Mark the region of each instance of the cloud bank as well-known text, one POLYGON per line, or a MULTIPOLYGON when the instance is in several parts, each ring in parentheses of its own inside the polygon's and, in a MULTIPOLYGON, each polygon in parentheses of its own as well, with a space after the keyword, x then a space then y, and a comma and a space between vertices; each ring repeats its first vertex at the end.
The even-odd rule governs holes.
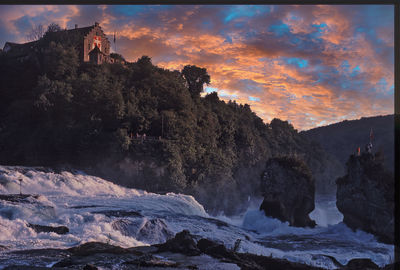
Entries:
POLYGON ((152 6, 36 6, 2 6, 0 13, 0 47, 7 41, 24 42, 30 27, 39 24, 47 25, 54 21, 64 28, 73 28, 75 24, 83 27, 99 22, 111 41, 113 33, 117 31, 117 52, 122 54, 129 61, 135 61, 143 55, 151 57, 154 64, 165 68, 181 70, 187 63, 207 68, 211 78, 211 84, 206 88, 206 92, 216 91, 223 100, 233 99, 240 103, 247 103, 266 123, 275 118, 288 120, 298 129, 302 130, 343 120, 394 113, 394 8, 389 5, 359 5, 271 6, 267 5, 215 6, 174 6, 170 5, 152 6))

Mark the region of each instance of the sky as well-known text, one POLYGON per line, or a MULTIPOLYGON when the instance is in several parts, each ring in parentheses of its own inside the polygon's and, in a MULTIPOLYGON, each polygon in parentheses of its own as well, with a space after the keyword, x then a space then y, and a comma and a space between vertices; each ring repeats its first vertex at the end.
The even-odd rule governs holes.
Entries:
POLYGON ((390 5, 201 5, 166 5, 130 6, 80 5, 76 6, 58 5, 36 5, 32 6, 0 6, 0 48, 8 41, 24 43, 30 28, 40 24, 46 26, 53 22, 58 23, 63 28, 85 27, 98 22, 108 36, 114 51, 113 32, 117 31, 116 52, 121 54, 129 61, 135 61, 143 55, 150 56, 154 65, 173 70, 180 70, 188 64, 206 68, 211 77, 211 84, 204 88, 206 93, 216 91, 221 99, 250 105, 252 110, 267 123, 276 118, 289 121, 297 130, 304 130, 341 121, 394 113, 394 7, 390 5))

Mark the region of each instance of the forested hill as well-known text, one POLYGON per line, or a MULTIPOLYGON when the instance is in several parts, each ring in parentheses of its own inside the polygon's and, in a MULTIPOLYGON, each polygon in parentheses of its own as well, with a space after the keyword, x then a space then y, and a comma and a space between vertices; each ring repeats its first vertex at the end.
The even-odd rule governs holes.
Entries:
POLYGON ((44 39, 37 43, 37 47, 22 61, 3 52, 0 55, 0 164, 18 165, 67 166, 82 169, 128 186, 159 192, 182 192, 193 195, 210 210, 234 212, 251 196, 259 195, 260 176, 269 157, 287 155, 294 155, 305 160, 313 172, 320 187, 324 187, 326 181, 332 184, 334 180, 325 178, 327 169, 334 169, 333 163, 320 147, 304 138, 287 122, 276 119, 266 125, 248 106, 220 100, 215 92, 202 97, 203 86, 211 81, 206 69, 188 65, 181 71, 166 70, 153 65, 150 58, 145 56, 132 63, 95 65, 88 63, 80 63, 77 52, 67 39, 60 43, 44 39), (143 140, 133 138, 137 134, 154 138, 143 140))
POLYGON ((385 159, 385 165, 390 171, 394 172, 394 115, 388 115, 384 116, 380 116, 364 118, 364 117, 358 120, 344 121, 326 126, 312 129, 300 133, 313 140, 314 140, 320 144, 325 150, 337 158, 343 166, 348 159, 350 154, 354 154, 357 148, 360 147, 361 151, 365 151, 365 145, 369 142, 371 128, 373 132, 373 152, 379 151, 383 152, 385 159))

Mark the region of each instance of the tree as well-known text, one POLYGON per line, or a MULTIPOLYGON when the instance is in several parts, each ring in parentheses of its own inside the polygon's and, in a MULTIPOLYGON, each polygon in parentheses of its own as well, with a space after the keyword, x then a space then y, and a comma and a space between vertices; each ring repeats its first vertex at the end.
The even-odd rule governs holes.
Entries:
POLYGON ((210 82, 210 77, 205 68, 201 68, 194 65, 186 65, 181 72, 187 83, 190 92, 193 98, 194 97, 200 97, 200 93, 204 90, 203 89, 204 84, 209 84, 210 82))
POLYGON ((54 23, 54 22, 50 24, 47 29, 46 33, 51 33, 61 31, 61 27, 56 23, 54 23))
POLYGON ((30 41, 34 41, 38 40, 44 36, 45 32, 43 25, 39 24, 39 25, 32 27, 32 28, 29 32, 27 36, 27 40, 30 41))

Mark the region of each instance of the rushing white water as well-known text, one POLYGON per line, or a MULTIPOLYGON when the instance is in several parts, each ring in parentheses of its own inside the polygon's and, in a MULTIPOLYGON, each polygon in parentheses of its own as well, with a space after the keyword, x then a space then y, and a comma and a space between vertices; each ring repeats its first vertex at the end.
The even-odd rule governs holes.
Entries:
MULTIPOLYGON (((277 257, 331 269, 337 268, 332 260, 328 256, 334 257, 339 263, 345 264, 352 258, 369 258, 382 267, 393 260, 394 246, 378 243, 373 235, 360 231, 353 232, 341 222, 342 218, 335 205, 334 198, 317 198, 316 208, 310 216, 319 224, 316 228, 294 228, 275 219, 269 218, 255 208, 238 217, 210 217, 204 209, 192 196, 170 193, 162 195, 121 187, 100 178, 88 175, 82 172, 64 172, 58 173, 33 168, 0 166, 0 194, 12 194, 19 193, 19 179, 22 179, 22 192, 26 194, 39 194, 38 199, 28 198, 31 203, 17 203, 0 199, 0 245, 12 250, 39 248, 65 248, 91 241, 100 241, 124 247, 161 243, 183 229, 188 229, 192 234, 222 242, 231 249, 237 239, 242 239, 239 251, 277 257), (47 233, 38 233, 28 226, 29 223, 51 226, 68 226, 69 234, 59 235, 53 232, 47 233)), ((0 265, 6 266, 7 254, 3 250, 0 265)))

